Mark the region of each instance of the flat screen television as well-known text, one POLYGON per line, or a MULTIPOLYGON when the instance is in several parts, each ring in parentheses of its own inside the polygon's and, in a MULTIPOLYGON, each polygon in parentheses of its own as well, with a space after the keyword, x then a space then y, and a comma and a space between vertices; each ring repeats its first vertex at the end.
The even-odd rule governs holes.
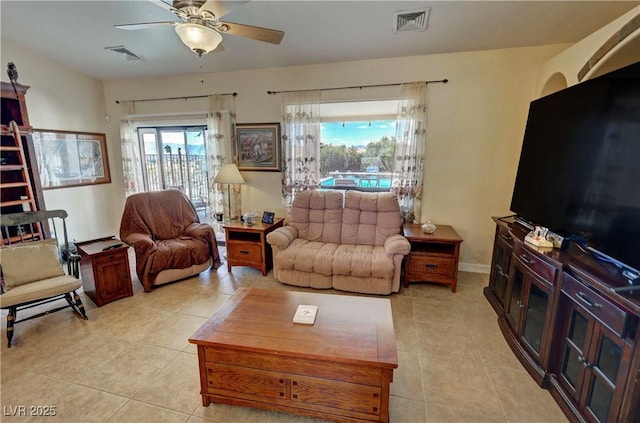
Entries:
POLYGON ((522 219, 532 224, 546 227, 558 234, 579 242, 604 259, 637 272, 640 268, 640 62, 581 83, 531 102, 510 209, 522 219))

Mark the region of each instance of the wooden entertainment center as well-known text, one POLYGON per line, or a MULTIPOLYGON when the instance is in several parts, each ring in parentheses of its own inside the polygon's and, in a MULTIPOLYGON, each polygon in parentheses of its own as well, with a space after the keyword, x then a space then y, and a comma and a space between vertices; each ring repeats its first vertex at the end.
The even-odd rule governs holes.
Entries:
POLYGON ((484 290, 484 294, 498 315, 498 324, 506 340, 520 362, 541 387, 548 389, 567 417, 574 422, 640 423, 640 290, 615 292, 613 288, 627 288, 631 286, 629 282, 614 265, 600 261, 572 245, 566 250, 538 248, 523 242, 528 230, 512 218, 494 218, 496 229, 489 285, 484 290))

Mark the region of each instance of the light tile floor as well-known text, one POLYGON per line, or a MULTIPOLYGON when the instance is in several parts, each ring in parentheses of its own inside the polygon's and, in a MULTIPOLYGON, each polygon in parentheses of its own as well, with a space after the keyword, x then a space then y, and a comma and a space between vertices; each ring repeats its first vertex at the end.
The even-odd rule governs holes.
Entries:
MULTIPOLYGON (((213 404, 206 408, 201 405, 196 347, 187 340, 240 286, 274 289, 297 289, 274 281, 271 272, 265 278, 255 269, 236 267, 229 274, 224 263, 220 267, 189 279, 157 288, 150 293, 144 293, 134 274, 134 296, 98 308, 82 293, 89 320, 84 322, 67 310, 16 325, 13 348, 6 347, 6 312, 2 313, 0 415, 2 422, 213 422, 266 423, 321 422, 317 419, 240 407, 213 404), (36 417, 28 415, 39 407, 55 407, 56 417, 36 417), (21 405, 25 407, 26 417, 13 416, 21 405)), ((394 423, 526 422, 545 423, 567 421, 548 392, 539 388, 515 358, 500 333, 494 312, 482 294, 483 287, 487 285, 487 275, 460 272, 457 293, 452 294, 448 287, 417 283, 390 296, 395 324, 399 363, 391 389, 390 420, 394 423)))

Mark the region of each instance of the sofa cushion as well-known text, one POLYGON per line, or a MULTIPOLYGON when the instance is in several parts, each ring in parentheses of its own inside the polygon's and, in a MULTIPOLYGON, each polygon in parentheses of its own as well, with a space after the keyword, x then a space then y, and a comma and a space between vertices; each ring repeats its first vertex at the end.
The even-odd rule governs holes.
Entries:
POLYGON ((328 276, 332 276, 332 264, 335 251, 338 247, 338 244, 315 241, 311 241, 297 237, 286 249, 279 252, 277 257, 279 270, 295 270, 303 272, 316 273, 328 276))
POLYGON ((313 288, 318 289, 328 289, 332 288, 333 276, 328 276, 317 273, 304 272, 293 269, 280 270, 279 276, 279 280, 285 283, 296 286, 313 288))
POLYGON ((394 281, 384 278, 364 278, 352 276, 334 275, 332 279, 332 287, 338 290, 368 294, 383 295, 387 295, 393 292, 398 292, 399 288, 393 289, 394 281))
POLYGON ((340 243, 347 244, 383 245, 386 239, 391 235, 401 233, 402 220, 399 205, 396 194, 392 193, 367 193, 356 191, 346 191, 345 198, 340 243))
POLYGON ((310 241, 319 241, 333 243, 339 243, 343 214, 343 196, 341 192, 333 191, 303 191, 297 193, 292 204, 290 219, 290 225, 295 227, 298 231, 298 237, 310 241))
POLYGON ((363 245, 342 244, 337 247, 334 253, 332 269, 334 275, 353 276, 367 278, 385 278, 392 279, 394 271, 394 265, 393 261, 386 253, 383 246, 363 245))

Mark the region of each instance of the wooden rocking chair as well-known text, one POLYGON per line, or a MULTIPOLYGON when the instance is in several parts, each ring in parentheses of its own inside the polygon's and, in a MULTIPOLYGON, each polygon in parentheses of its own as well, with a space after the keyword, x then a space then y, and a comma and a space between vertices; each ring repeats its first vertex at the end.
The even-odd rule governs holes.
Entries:
POLYGON ((76 290, 82 286, 78 265, 80 257, 70 252, 65 219, 69 216, 65 210, 52 210, 48 211, 31 211, 1 215, 0 220, 3 244, 0 248, 0 264, 2 272, 2 280, 0 284, 0 309, 8 309, 7 324, 8 347, 11 347, 15 324, 52 313, 70 307, 77 315, 86 320, 87 316, 84 307, 76 290), (42 305, 65 298, 67 304, 32 315, 21 320, 16 320, 17 311, 42 305), (47 239, 42 235, 48 232, 48 227, 55 236, 47 239), (56 220, 62 223, 62 234, 56 230, 56 220), (66 273, 62 267, 66 261, 66 273))

